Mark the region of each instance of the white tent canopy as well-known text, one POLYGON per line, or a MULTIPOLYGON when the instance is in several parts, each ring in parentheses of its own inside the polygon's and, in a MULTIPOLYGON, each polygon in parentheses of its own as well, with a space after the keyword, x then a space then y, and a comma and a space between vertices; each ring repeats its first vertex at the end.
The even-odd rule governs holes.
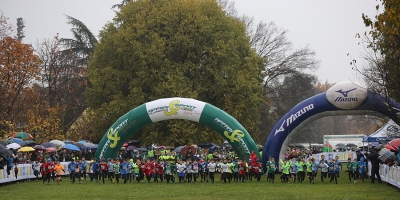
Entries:
POLYGON ((394 120, 389 120, 389 122, 387 123, 379 129, 372 134, 364 137, 363 142, 367 142, 369 143, 383 141, 389 141, 391 137, 389 136, 393 135, 397 135, 400 130, 400 126, 393 121, 394 120))

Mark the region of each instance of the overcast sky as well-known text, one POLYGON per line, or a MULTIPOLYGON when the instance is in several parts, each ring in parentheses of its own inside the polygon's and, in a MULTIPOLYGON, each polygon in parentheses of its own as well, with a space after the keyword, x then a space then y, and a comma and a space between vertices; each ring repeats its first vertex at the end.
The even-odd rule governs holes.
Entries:
MULTIPOLYGON (((288 38, 293 44, 293 48, 309 47, 316 52, 316 59, 320 61, 320 67, 315 73, 320 81, 334 83, 347 80, 356 81, 357 73, 351 70, 349 53, 361 63, 360 53, 364 50, 362 46, 358 45, 359 39, 355 38, 356 33, 362 33, 368 29, 363 24, 361 17, 362 13, 373 17, 376 13, 377 0, 251 0, 234 0, 236 7, 240 14, 244 14, 255 17, 255 21, 274 22, 279 27, 289 31, 288 38)), ((122 0, 41 0, 34 1, 28 0, 0 0, 0 10, 9 20, 8 22, 16 24, 16 19, 22 17, 27 25, 24 29, 26 36, 22 41, 35 45, 37 40, 54 37, 58 33, 61 38, 72 38, 64 14, 69 15, 85 23, 92 32, 96 35, 108 21, 112 21, 115 13, 110 6, 121 2, 122 0)))

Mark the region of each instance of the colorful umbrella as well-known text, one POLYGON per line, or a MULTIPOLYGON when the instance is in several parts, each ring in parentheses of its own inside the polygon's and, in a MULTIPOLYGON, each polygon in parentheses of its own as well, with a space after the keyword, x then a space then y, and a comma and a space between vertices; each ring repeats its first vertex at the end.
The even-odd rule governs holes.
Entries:
POLYGON ((85 140, 84 140, 82 140, 76 143, 85 144, 89 142, 85 140))
POLYGON ((64 140, 63 142, 66 144, 74 144, 74 142, 69 140, 64 140))
POLYGON ((35 145, 33 148, 37 150, 47 150, 45 149, 47 148, 42 145, 35 145))
POLYGON ((40 144, 46 148, 55 147, 58 145, 49 142, 45 142, 45 143, 40 144))
MULTIPOLYGON (((186 146, 180 146, 176 148, 175 148, 174 152, 181 152, 181 150, 186 146)), ((138 150, 139 150, 139 149, 138 148, 138 150)))
POLYGON ((65 142, 58 140, 53 140, 49 142, 52 143, 56 145, 57 146, 64 146, 67 144, 65 142))
POLYGON ((126 147, 130 146, 129 145, 128 143, 125 143, 121 146, 126 147))
POLYGON ((383 148, 383 149, 379 151, 379 159, 384 162, 386 162, 387 158, 388 159, 396 160, 396 156, 393 154, 395 153, 386 148, 383 148))
POLYGON ((94 144, 92 143, 86 143, 84 144, 83 144, 86 150, 87 149, 94 149, 98 147, 94 144))
POLYGON ((129 146, 125 149, 129 150, 133 150, 137 148, 134 146, 129 146))
POLYGON ((388 145, 396 147, 400 146, 400 138, 396 138, 398 139, 394 139, 392 140, 388 143, 386 144, 388 145))
POLYGON ((75 151, 80 151, 79 147, 72 144, 68 144, 62 147, 62 148, 75 151))
POLYGON ((16 143, 12 143, 6 146, 7 149, 18 149, 22 147, 18 144, 16 143))
POLYGON ((21 145, 22 146, 28 146, 32 147, 36 145, 36 142, 29 140, 24 141, 21 145))
POLYGON ((386 148, 392 151, 397 152, 398 151, 398 147, 397 146, 385 145, 385 149, 386 148))
POLYGON ((56 148, 54 147, 50 147, 45 149, 47 150, 45 151, 50 152, 56 152, 56 148))
POLYGON ((23 142, 23 140, 19 138, 13 138, 10 140, 14 143, 20 144, 20 146, 23 142))
POLYGON ((74 143, 76 144, 72 144, 76 146, 81 150, 84 150, 86 148, 83 144, 79 143, 74 143))
POLYGON ((26 152, 35 151, 35 149, 31 147, 25 146, 27 147, 23 147, 18 150, 18 152, 26 152))
POLYGON ((325 143, 324 146, 326 147, 333 148, 331 144, 327 143, 325 143))
POLYGON ((13 138, 27 139, 32 140, 33 138, 29 133, 23 132, 16 132, 18 133, 14 133, 13 138))

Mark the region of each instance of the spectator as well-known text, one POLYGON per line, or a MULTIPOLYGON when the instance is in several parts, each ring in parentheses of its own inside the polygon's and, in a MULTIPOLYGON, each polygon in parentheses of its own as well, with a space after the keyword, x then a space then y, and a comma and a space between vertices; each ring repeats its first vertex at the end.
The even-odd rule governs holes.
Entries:
POLYGON ((357 161, 360 161, 362 157, 363 158, 364 158, 365 161, 365 156, 361 151, 359 148, 356 152, 357 157, 357 161))
POLYGON ((379 156, 377 152, 373 149, 369 155, 367 157, 371 162, 372 167, 371 170, 371 183, 374 183, 375 179, 375 175, 376 176, 380 184, 381 182, 381 178, 379 172, 379 165, 380 161, 379 160, 379 156))

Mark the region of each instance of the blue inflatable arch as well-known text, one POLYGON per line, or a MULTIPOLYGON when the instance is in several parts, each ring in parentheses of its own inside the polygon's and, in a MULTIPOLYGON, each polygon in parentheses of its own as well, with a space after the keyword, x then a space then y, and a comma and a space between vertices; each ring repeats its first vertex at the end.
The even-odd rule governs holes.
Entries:
POLYGON ((373 115, 384 118, 397 119, 400 115, 400 104, 396 102, 392 99, 382 95, 371 92, 352 82, 347 81, 338 83, 327 90, 329 91, 317 95, 307 99, 298 104, 294 107, 278 121, 270 133, 265 143, 262 156, 263 167, 270 157, 274 157, 276 161, 285 157, 285 154, 292 135, 294 134, 311 122, 317 119, 328 116, 347 115, 373 115))

